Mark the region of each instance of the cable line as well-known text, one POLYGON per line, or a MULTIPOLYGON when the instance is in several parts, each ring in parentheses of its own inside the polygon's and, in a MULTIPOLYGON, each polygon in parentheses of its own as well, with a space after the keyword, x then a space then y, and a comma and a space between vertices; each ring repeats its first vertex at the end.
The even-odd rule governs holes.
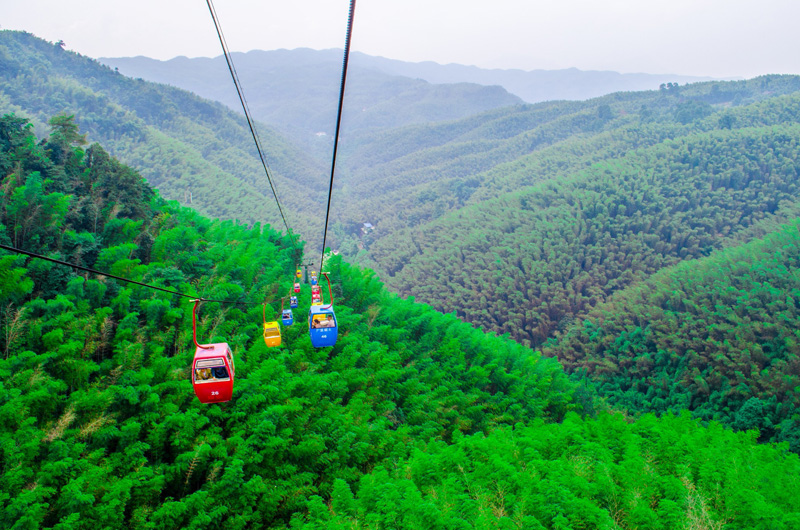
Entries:
POLYGON ((333 184, 337 151, 338 145, 345 88, 351 38, 353 18, 356 0, 351 0, 350 5, 348 19, 342 72, 337 117, 334 140, 330 180, 324 231, 323 236, 323 242, 321 254, 319 271, 322 272, 323 263, 331 203, 331 199, 333 184))
POLYGON ((1 249, 39 259, 61 265, 66 266, 86 272, 115 279, 121 281, 160 291, 203 302, 227 304, 238 305, 252 305, 261 304, 261 302, 240 302, 229 300, 222 300, 208 299, 153 285, 115 275, 52 258, 28 251, 0 244, 1 249))
POLYGON ((241 104, 260 159, 278 207, 282 219, 289 235, 292 239, 294 247, 296 243, 296 238, 288 223, 277 194, 276 188, 273 182, 265 155, 261 146, 261 142, 250 113, 238 75, 235 68, 214 7, 212 0, 207 0, 207 4, 213 20, 226 62, 234 84, 241 104))

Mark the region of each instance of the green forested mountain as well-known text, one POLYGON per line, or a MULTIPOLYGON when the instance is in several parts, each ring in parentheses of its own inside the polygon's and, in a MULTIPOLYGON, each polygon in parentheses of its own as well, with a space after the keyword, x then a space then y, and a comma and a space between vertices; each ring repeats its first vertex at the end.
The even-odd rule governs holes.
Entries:
MULTIPOLYGON (((670 101, 674 96, 653 93, 654 101, 664 100, 661 115, 644 108, 634 116, 612 108, 610 120, 620 123, 543 147, 465 179, 455 168, 468 157, 452 158, 439 171, 427 168, 399 183, 396 196, 381 197, 382 208, 374 207, 364 219, 377 227, 364 238, 347 237, 347 228, 357 226, 353 219, 339 233, 345 251, 354 256, 363 247, 358 259, 375 266, 389 286, 488 329, 506 332, 521 341, 537 346, 614 292, 680 260, 696 258, 770 230, 760 224, 790 219, 797 213, 800 94, 774 95, 800 88, 797 77, 756 80, 739 85, 740 95, 748 89, 756 93, 775 87, 768 99, 733 108, 715 110, 710 106, 684 124, 669 112, 701 103, 670 101), (427 183, 423 175, 446 175, 427 183), (399 209, 393 211, 394 198, 402 194, 399 209)), ((357 205, 358 188, 352 187, 345 196, 357 205)), ((533 133, 526 131, 513 138, 518 146, 533 133)), ((723 90, 706 87, 706 97, 723 90)), ((554 131, 542 136, 553 141, 554 131)), ((358 211, 357 207, 339 208, 344 211, 358 211)))
POLYGON ((740 430, 758 428, 762 439, 789 441, 793 451, 800 451, 800 287, 800 221, 795 221, 753 242, 714 253, 708 258, 682 263, 658 272, 642 283, 616 293, 608 301, 590 312, 588 318, 545 346, 546 355, 555 356, 571 371, 582 370, 597 382, 600 393, 612 404, 630 411, 657 412, 691 410, 696 417, 718 420, 740 430))
MULTIPOLYGON (((559 358, 568 370, 584 373, 597 382, 598 392, 610 403, 632 412, 692 411, 698 418, 719 420, 738 429, 759 428, 763 440, 785 440, 798 449, 796 318, 793 297, 798 267, 792 253, 799 215, 800 101, 794 78, 768 78, 741 84, 740 96, 748 86, 756 92, 775 83, 784 87, 758 102, 716 110, 711 106, 683 124, 676 114, 641 111, 633 121, 619 113, 620 126, 557 143, 474 177, 463 206, 440 185, 439 191, 420 191, 417 197, 438 204, 439 210, 404 208, 359 241, 368 250, 358 255, 366 262, 375 261, 391 286, 488 329, 503 332, 559 358), (738 247, 777 229, 788 221, 792 227, 738 247), (653 299, 631 302, 654 292, 653 299), (405 228, 405 219, 418 226, 405 228)), ((416 181, 402 191, 409 198, 416 181)))
MULTIPOLYGON (((211 341, 229 341, 237 360, 237 389, 233 403, 211 408, 196 402, 187 373, 192 356, 191 304, 183 298, 103 278, 81 277, 62 267, 5 253, 1 259, 3 323, 2 405, 3 415, 3 525, 92 527, 113 524, 123 507, 127 522, 178 528, 196 517, 196 503, 212 494, 217 500, 241 498, 216 517, 271 526, 302 509, 309 494, 329 492, 333 479, 354 481, 378 462, 408 454, 407 439, 449 439, 454 431, 472 433, 533 418, 561 419, 574 406, 571 387, 555 361, 545 359, 508 340, 485 335, 454 319, 384 292, 375 279, 335 260, 328 266, 337 282, 337 316, 344 333, 333 351, 312 349, 301 314, 297 325, 284 330, 285 348, 268 350, 260 338, 261 302, 266 296, 273 314, 291 285, 296 256, 289 239, 269 230, 206 219, 162 200, 131 170, 115 162, 96 144, 84 151, 69 144, 79 138, 67 122, 39 146, 21 120, 7 115, 0 130, 3 148, 2 242, 142 281, 211 298, 256 301, 244 307, 208 303, 201 314, 197 333, 211 341), (115 195, 125 181, 130 193, 115 195)), ((306 285, 301 310, 308 309, 309 290, 306 285)))
POLYGON ((97 143, 83 149, 81 133, 69 118, 54 117, 50 136, 37 142, 25 120, 8 114, 0 120, 0 242, 158 286, 244 304, 204 303, 197 322, 200 341, 230 343, 236 360, 236 389, 230 403, 201 406, 192 393, 188 370, 192 358, 191 303, 185 298, 0 250, 0 357, 0 522, 6 528, 277 528, 712 528, 795 528, 800 520, 795 500, 800 459, 780 446, 756 444, 755 433, 734 433, 713 423, 708 428, 685 416, 629 420, 607 410, 589 418, 585 390, 570 383, 557 363, 503 337, 487 335, 453 317, 386 292, 374 275, 331 258, 326 267, 333 277, 340 336, 335 348, 313 349, 301 314, 308 308, 309 288, 304 285, 298 323, 283 330, 283 346, 267 349, 260 336, 262 299, 274 315, 291 284, 297 253, 290 239, 268 228, 208 219, 159 196, 130 168, 117 162, 97 143))
MULTIPOLYGON (((275 316, 302 252, 295 240, 256 221, 277 218, 237 114, 179 90, 130 79, 26 33, 0 32, 0 111, 18 111, 0 118, 0 243, 204 298, 241 303, 204 302, 198 319, 199 340, 232 344, 238 377, 232 402, 201 406, 192 393, 189 370, 193 349, 189 299, 7 252, 0 252, 0 467, 0 526, 11 528, 737 528, 790 529, 800 527, 797 503, 800 439, 798 420, 798 161, 800 157, 800 78, 774 75, 743 82, 664 86, 660 91, 615 94, 587 102, 557 102, 499 108, 460 120, 380 131, 342 143, 342 171, 334 193, 334 248, 378 269, 377 274, 329 258, 341 335, 335 348, 313 349, 304 320, 310 292, 304 284, 296 325, 283 329, 283 346, 268 349, 261 338, 262 300, 275 316), (166 200, 114 154, 135 165, 170 198, 187 199, 215 220, 166 200), (378 276, 405 296, 406 300, 384 290, 378 276)), ((270 131, 266 144, 291 218, 303 233, 320 233, 323 167, 270 131)))
POLYGON ((770 76, 742 82, 712 83, 666 88, 661 91, 615 94, 585 102, 553 102, 500 109, 461 121, 400 129, 376 135, 369 142, 342 148, 342 165, 350 172, 343 179, 340 211, 356 213, 341 216, 345 225, 364 218, 381 228, 372 239, 387 237, 400 228, 421 226, 453 210, 546 181, 568 178, 595 163, 617 158, 635 150, 694 133, 793 122, 796 116, 793 102, 782 97, 800 91, 800 78, 793 76, 770 76))
MULTIPOLYGON (((15 112, 32 120, 40 137, 47 133, 46 121, 56 114, 72 115, 91 141, 100 141, 111 154, 140 169, 148 182, 157 187, 165 198, 177 200, 215 218, 258 222, 282 223, 274 199, 244 118, 223 106, 178 89, 125 77, 92 59, 74 53, 24 32, 0 31, 0 112, 15 112)), ((281 200, 290 212, 290 223, 296 231, 320 233, 323 220, 316 212, 325 199, 326 169, 267 126, 259 124, 258 129, 281 200)))

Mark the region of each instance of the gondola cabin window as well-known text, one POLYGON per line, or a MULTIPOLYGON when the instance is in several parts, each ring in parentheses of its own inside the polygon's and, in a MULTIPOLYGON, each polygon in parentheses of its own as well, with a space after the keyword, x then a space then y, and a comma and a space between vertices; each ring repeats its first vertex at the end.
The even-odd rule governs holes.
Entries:
POLYGON ((335 322, 334 317, 332 313, 326 313, 322 314, 314 315, 312 322, 312 327, 317 329, 322 328, 329 328, 335 326, 335 322))
POLYGON ((209 383, 217 381, 226 381, 231 380, 223 359, 208 359, 206 360, 201 360, 196 363, 195 376, 195 383, 209 383))

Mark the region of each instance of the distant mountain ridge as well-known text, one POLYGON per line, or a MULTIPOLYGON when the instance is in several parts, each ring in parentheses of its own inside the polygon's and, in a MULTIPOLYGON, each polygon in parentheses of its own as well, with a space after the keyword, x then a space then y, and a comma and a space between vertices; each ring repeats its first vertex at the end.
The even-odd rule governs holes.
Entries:
POLYGON ((616 92, 655 90, 663 83, 675 83, 682 84, 713 80, 713 78, 670 74, 622 73, 611 71, 589 71, 572 68, 556 70, 487 69, 459 64, 440 64, 430 61, 413 63, 355 53, 354 63, 390 74, 422 79, 435 84, 468 82, 483 85, 499 85, 528 103, 558 100, 585 100, 616 92))
MULTIPOLYGON (((342 52, 335 50, 318 51, 307 49, 292 50, 256 51, 231 54, 249 106, 255 118, 279 129, 307 147, 320 145, 328 151, 328 142, 320 142, 320 137, 332 136, 335 123, 341 76, 342 52)), ((497 108, 523 104, 522 100, 498 86, 484 86, 470 83, 432 84, 421 79, 386 73, 370 66, 362 66, 363 61, 355 56, 348 69, 346 100, 343 119, 346 127, 342 135, 369 135, 374 131, 421 123, 455 120, 497 108)), ((99 59, 105 64, 128 76, 171 85, 224 104, 237 112, 242 112, 224 57, 194 58, 178 57, 164 62, 144 57, 99 59)))
MULTIPOLYGON (((451 63, 443 65, 432 61, 409 62, 355 52, 351 54, 350 67, 390 75, 425 81, 434 85, 467 83, 490 87, 500 87, 527 103, 557 100, 585 100, 615 92, 655 90, 663 83, 675 83, 682 84, 713 80, 713 77, 671 74, 623 73, 612 71, 595 71, 572 68, 556 70, 487 69, 474 66, 451 63)), ((197 68, 186 68, 193 63, 228 74, 222 56, 211 58, 188 58, 183 56, 161 61, 140 56, 124 58, 99 58, 102 63, 121 69, 124 74, 152 81, 171 84, 194 91, 193 84, 202 83, 205 77, 197 68)), ((236 62, 247 61, 248 67, 258 67, 265 71, 290 67, 301 73, 311 65, 327 64, 337 72, 341 65, 342 51, 337 49, 319 50, 299 48, 291 50, 252 51, 234 54, 236 62), (264 61, 260 66, 252 60, 264 61)), ((207 89, 230 92, 224 87, 208 85, 207 89)), ((197 91, 199 95, 222 101, 218 98, 197 91)), ((284 75, 290 72, 280 71, 284 75)))

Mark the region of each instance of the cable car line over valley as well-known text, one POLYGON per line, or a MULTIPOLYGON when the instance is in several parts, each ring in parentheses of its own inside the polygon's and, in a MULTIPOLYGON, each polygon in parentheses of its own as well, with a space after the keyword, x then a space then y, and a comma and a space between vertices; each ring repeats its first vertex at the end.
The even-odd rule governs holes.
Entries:
POLYGON ((332 157, 330 178, 324 229, 323 234, 323 242, 321 252, 319 271, 323 271, 323 264, 331 204, 331 200, 336 161, 339 139, 339 134, 341 123, 344 96, 346 84, 346 77, 348 65, 354 12, 356 0, 351 0, 350 4, 345 42, 343 63, 336 124, 334 138, 334 144, 332 157))
MULTIPOLYGON (((189 299, 193 302, 192 313, 192 337, 195 348, 191 369, 191 380, 195 394, 202 403, 223 403, 232 399, 235 376, 234 358, 230 347, 227 342, 202 344, 197 341, 197 310, 200 303, 207 302, 245 306, 262 305, 263 337, 268 348, 281 346, 281 333, 278 321, 266 321, 266 300, 259 302, 209 299, 131 279, 6 245, 0 244, 1 249, 50 262, 88 273, 113 279, 189 299)), ((333 306, 334 300, 328 272, 322 272, 335 168, 352 29, 355 0, 351 0, 348 20, 332 160, 320 265, 320 270, 328 284, 330 301, 328 305, 324 305, 316 271, 312 270, 310 275, 311 293, 311 303, 308 316, 309 334, 313 346, 317 348, 335 345, 338 335, 338 325, 333 306)), ((282 219, 290 237, 292 248, 297 249, 296 235, 290 228, 282 207, 253 121, 214 8, 211 0, 206 0, 208 5, 227 64, 245 114, 248 125, 282 219)), ((301 290, 302 271, 299 265, 295 269, 293 292, 290 296, 290 309, 284 309, 285 296, 281 298, 281 324, 291 326, 294 320, 291 308, 298 307, 297 295, 301 290)), ((306 272, 310 264, 306 264, 306 272)))

